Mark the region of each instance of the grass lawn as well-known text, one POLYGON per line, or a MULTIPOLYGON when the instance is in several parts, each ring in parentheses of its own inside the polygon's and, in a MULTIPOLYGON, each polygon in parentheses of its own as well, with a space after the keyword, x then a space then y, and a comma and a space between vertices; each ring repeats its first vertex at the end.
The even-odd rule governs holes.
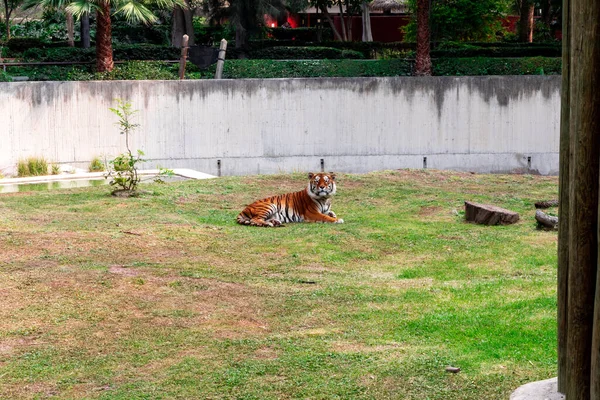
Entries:
POLYGON ((556 232, 536 231, 533 202, 557 198, 557 178, 522 175, 484 175, 423 170, 406 170, 358 175, 338 174, 338 192, 332 208, 346 224, 289 224, 283 228, 256 228, 238 225, 233 221, 244 205, 269 195, 302 189, 307 181, 304 174, 226 178, 145 186, 149 193, 138 198, 122 199, 108 196, 108 186, 0 195, 0 398, 123 399, 506 399, 519 384, 556 376, 556 232), (517 225, 490 227, 464 223, 463 200, 492 203, 521 213, 521 221, 517 225), (462 368, 458 375, 444 372, 448 365, 462 368))

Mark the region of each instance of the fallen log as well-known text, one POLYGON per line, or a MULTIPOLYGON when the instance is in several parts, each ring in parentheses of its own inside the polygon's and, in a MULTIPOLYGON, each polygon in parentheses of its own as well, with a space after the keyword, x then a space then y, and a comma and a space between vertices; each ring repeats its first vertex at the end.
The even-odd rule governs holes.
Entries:
POLYGON ((558 206, 559 203, 557 199, 552 199, 554 200, 541 201, 534 203, 536 209, 543 208, 547 208, 554 207, 558 206))
POLYGON ((519 220, 519 214, 515 212, 506 209, 491 205, 481 204, 465 201, 465 217, 467 221, 487 225, 495 225, 500 224, 504 225, 513 224, 519 220))
POLYGON ((558 217, 552 216, 545 213, 540 210, 536 210, 535 218, 538 223, 538 229, 558 230, 558 217))

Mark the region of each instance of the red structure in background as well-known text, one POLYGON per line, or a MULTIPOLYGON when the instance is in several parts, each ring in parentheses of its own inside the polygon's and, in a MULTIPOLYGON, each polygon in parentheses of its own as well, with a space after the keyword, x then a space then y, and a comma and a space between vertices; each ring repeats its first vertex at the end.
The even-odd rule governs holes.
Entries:
MULTIPOLYGON (((371 28, 374 42, 398 42, 403 41, 405 35, 403 29, 410 22, 411 16, 406 14, 383 14, 371 13, 371 28)), ((306 26, 311 27, 315 26, 322 17, 322 15, 312 13, 310 14, 289 14, 287 17, 287 22, 291 28, 306 26)), ((345 19, 346 25, 350 20, 352 24, 352 41, 362 41, 362 16, 357 15, 345 19)), ((507 16, 501 20, 502 25, 508 32, 517 33, 519 16, 507 16)), ((341 33, 341 19, 339 15, 332 15, 333 20, 337 30, 341 33)), ((553 34, 557 40, 562 40, 562 32, 558 30, 553 34)), ((269 21, 268 24, 275 23, 275 27, 279 26, 276 21, 269 21)), ((329 26, 326 22, 323 26, 329 26)), ((265 20, 269 19, 266 15, 265 20)))
POLYGON ((264 20, 267 27, 279 27, 296 28, 300 26, 300 16, 291 14, 288 13, 286 17, 282 21, 282 17, 278 19, 272 16, 268 15, 264 15, 264 20))

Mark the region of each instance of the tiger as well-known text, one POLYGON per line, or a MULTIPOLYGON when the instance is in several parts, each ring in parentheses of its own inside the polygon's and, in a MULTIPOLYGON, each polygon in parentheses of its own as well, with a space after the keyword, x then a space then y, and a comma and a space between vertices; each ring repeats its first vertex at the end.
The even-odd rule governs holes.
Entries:
POLYGON ((274 196, 259 200, 249 205, 237 216, 238 224, 265 227, 281 227, 284 223, 301 222, 344 223, 343 219, 337 218, 336 214, 331 210, 331 198, 336 192, 335 173, 308 173, 309 181, 307 187, 301 191, 274 196))

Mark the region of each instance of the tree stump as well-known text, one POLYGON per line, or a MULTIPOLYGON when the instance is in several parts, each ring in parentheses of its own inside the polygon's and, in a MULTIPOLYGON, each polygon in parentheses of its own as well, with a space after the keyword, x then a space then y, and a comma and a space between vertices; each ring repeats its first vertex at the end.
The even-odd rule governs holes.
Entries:
POLYGON ((548 215, 540 210, 536 210, 535 218, 538 223, 538 228, 541 228, 553 230, 558 230, 558 217, 548 215))
POLYGON ((559 204, 559 203, 558 199, 553 199, 555 200, 541 201, 534 203, 536 209, 543 208, 557 207, 559 204))
POLYGON ((492 205, 481 204, 465 201, 465 217, 467 221, 487 225, 496 225, 498 224, 507 225, 516 223, 519 219, 519 214, 515 212, 492 205))

